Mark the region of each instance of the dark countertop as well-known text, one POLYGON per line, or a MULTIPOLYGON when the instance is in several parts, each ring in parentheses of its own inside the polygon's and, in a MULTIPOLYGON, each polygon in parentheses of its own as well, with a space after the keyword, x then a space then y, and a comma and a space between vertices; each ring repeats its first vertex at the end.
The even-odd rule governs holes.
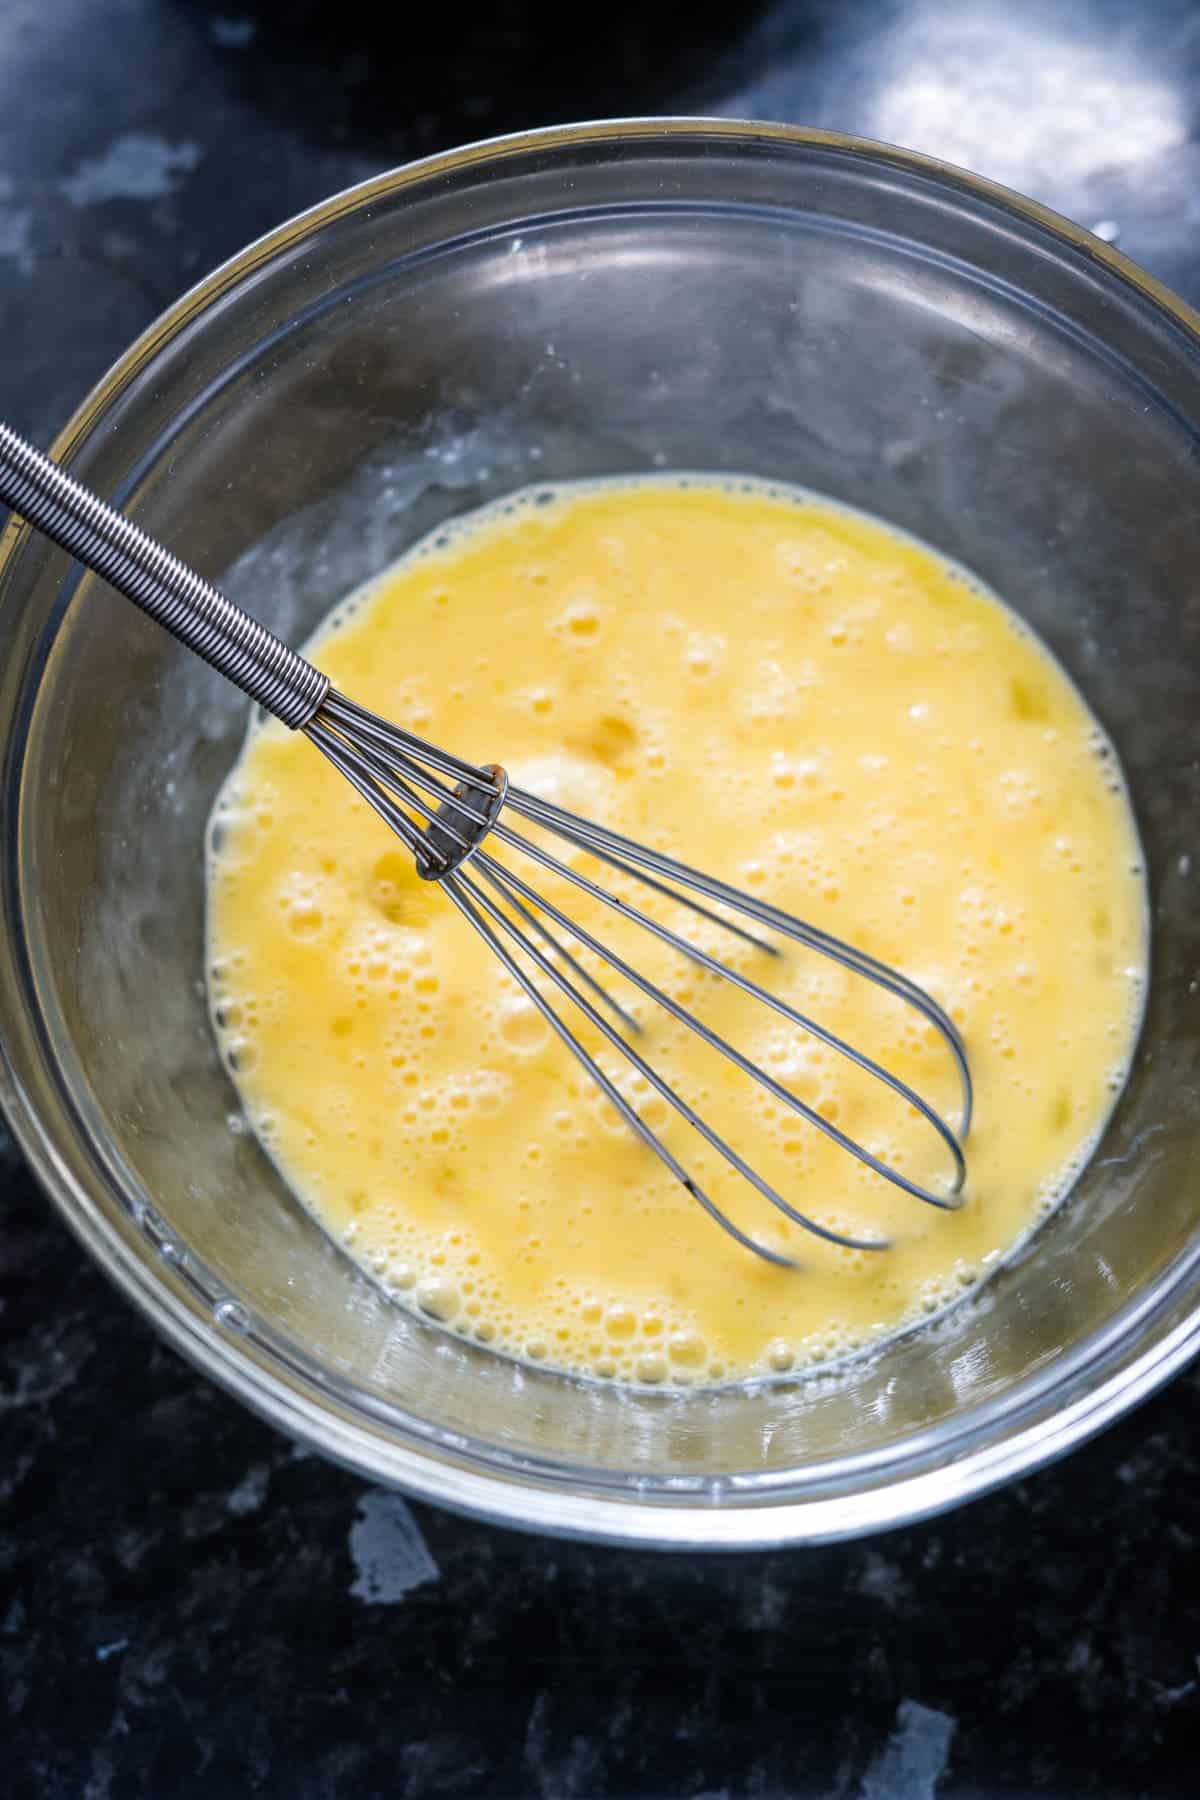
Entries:
MULTIPOLYGON (((996 1796, 1195 1796, 1200 1790, 1200 1381, 1196 1369, 1068 1462, 944 1519, 855 1546, 723 1559, 626 1553, 521 1537, 402 1502, 295 1449, 181 1364, 95 1273, 7 1145, 0 1153, 0 1784, 5 1795, 101 1800, 265 1794, 300 1800, 484 1795, 711 1800, 960 1800, 996 1796)), ((0 281, 5 415, 44 442, 107 364, 178 291, 248 239, 338 187, 412 155, 519 125, 637 111, 721 111, 842 127, 940 153, 1018 186, 1108 235, 1189 299, 1200 303, 1200 9, 1188 1, 784 0, 765 6, 625 4, 570 23, 544 0, 507 0, 412 24, 399 6, 366 29, 350 0, 6 0, 0 11, 0 281)))

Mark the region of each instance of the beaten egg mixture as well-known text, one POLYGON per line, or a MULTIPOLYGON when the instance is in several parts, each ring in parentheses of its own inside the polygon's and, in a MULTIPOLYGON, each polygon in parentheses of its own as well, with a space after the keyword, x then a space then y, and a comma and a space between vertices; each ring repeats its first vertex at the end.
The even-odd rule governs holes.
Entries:
MULTIPOLYGON (((519 987, 388 830, 304 738, 273 722, 255 726, 215 808, 208 848, 209 989, 219 1039, 251 1123, 293 1189, 334 1237, 391 1291, 454 1330, 515 1356, 594 1376, 653 1383, 717 1381, 801 1367, 883 1338, 960 1294, 1015 1245, 1072 1181, 1112 1106, 1136 1038, 1145 960, 1145 891, 1133 819, 1111 750, 1082 699, 1044 647, 988 592, 916 541, 815 497, 750 483, 658 477, 532 491, 444 530, 335 611, 308 651, 344 694, 459 755, 506 766, 514 782, 706 869, 899 967, 947 1007, 966 1039, 977 1091, 964 1206, 941 1212, 890 1186, 633 994, 612 988, 644 1021, 646 1053, 793 1205, 834 1230, 892 1240, 886 1252, 836 1248, 788 1222, 737 1178, 594 1033, 580 1032, 627 1097, 742 1227, 799 1264, 780 1270, 735 1245, 701 1210, 590 1082, 519 987)), ((805 1101, 914 1179, 939 1189, 949 1173, 945 1149, 913 1110, 823 1045, 617 921, 614 942, 805 1101)), ((799 945, 775 960, 693 919, 691 936, 908 1080, 953 1122, 958 1104, 954 1068, 938 1035, 913 1011, 799 945)))

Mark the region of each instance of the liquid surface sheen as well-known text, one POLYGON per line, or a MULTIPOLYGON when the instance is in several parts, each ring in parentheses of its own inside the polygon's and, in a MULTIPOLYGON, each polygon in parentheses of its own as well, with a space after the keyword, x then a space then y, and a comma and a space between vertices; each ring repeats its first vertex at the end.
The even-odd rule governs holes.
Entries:
MULTIPOLYGON (((625 990, 648 1029, 640 1047, 793 1205, 834 1229, 894 1240, 883 1253, 830 1247, 784 1219, 734 1175, 612 1052, 599 1051, 623 1091, 739 1225, 800 1262, 793 1272, 762 1263, 719 1230, 594 1088, 469 925, 312 746, 273 722, 253 730, 215 809, 209 851, 209 982, 218 1037, 252 1125, 292 1187, 334 1237, 397 1295, 458 1331, 516 1356, 602 1377, 653 1383, 713 1381, 802 1367, 881 1339, 968 1290, 1066 1189, 1104 1122, 1133 1051, 1144 971, 1145 893, 1135 829, 1111 748, 1056 662, 998 601, 921 545, 818 499, 749 484, 661 478, 531 492, 428 542, 334 614, 309 651, 342 692, 463 757, 506 765, 514 782, 732 881, 906 971, 950 1010, 966 1038, 977 1089, 965 1206, 944 1213, 892 1187, 625 990)), ((827 1048, 617 920, 611 941, 822 1114, 923 1184, 945 1184, 947 1154, 916 1114, 827 1048)), ((958 1114, 954 1066, 931 1028, 888 996, 797 946, 775 961, 696 921, 690 935, 910 1081, 953 1122, 958 1114)))

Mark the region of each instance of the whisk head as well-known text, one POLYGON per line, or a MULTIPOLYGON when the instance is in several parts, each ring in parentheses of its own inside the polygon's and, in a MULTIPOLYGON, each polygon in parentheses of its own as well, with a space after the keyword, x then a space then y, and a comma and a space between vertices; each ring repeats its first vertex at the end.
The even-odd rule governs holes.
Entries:
POLYGON ((619 1053, 641 1082, 705 1140, 718 1157, 786 1219, 825 1240, 855 1250, 884 1250, 890 1240, 842 1233, 796 1209, 667 1079, 644 1052, 643 1001, 664 1012, 772 1098, 866 1167, 918 1200, 949 1211, 961 1205, 973 1096, 965 1045, 950 1016, 924 989, 886 963, 750 894, 513 785, 501 767, 468 764, 331 691, 303 731, 408 847, 421 877, 438 882, 624 1120, 720 1227, 742 1246, 770 1263, 792 1267, 794 1259, 745 1231, 702 1187, 599 1062, 580 1034, 580 1020, 619 1053), (591 905, 651 934, 654 940, 838 1054, 916 1111, 946 1152, 947 1180, 940 1188, 917 1181, 881 1157, 749 1057, 554 899, 566 884, 591 905), (911 1008, 942 1040, 956 1072, 961 1097, 955 1128, 914 1087, 736 966, 732 952, 776 961, 783 953, 778 938, 817 953, 911 1008), (655 914, 665 902, 682 909, 682 919, 715 928, 728 947, 723 956, 710 951, 655 914), (514 817, 534 828, 534 834, 514 828, 514 817), (569 1003, 565 1018, 555 999, 569 1003))

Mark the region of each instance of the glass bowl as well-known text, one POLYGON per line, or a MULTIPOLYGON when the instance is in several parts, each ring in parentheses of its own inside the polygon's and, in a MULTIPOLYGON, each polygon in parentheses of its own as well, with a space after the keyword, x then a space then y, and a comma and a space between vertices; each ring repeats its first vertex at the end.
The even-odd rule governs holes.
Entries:
POLYGON ((842 1369, 717 1393, 626 1392, 513 1365, 392 1307, 321 1233, 237 1122, 235 1096, 216 1056, 203 999, 203 821, 244 729, 244 702, 151 624, 34 535, 10 525, 0 561, 3 896, 0 973, 3 1102, 24 1150, 66 1218, 107 1272, 184 1354, 279 1427, 378 1481, 514 1526, 650 1545, 728 1547, 810 1542, 892 1526, 956 1503, 1062 1452, 1149 1393, 1199 1346, 1200 926, 1193 847, 1200 802, 1200 320, 1105 244, 1016 196, 927 159, 829 134, 724 122, 649 121, 570 127, 476 146, 379 177, 284 226, 212 275, 157 322, 86 401, 57 443, 57 456, 295 642, 331 604, 439 521, 532 480, 664 468, 743 471, 808 486, 882 516, 972 567, 1035 625, 1079 683, 1120 749, 1143 833, 1153 900, 1152 986, 1137 1064, 1093 1161, 1068 1202, 968 1305, 842 1369))

